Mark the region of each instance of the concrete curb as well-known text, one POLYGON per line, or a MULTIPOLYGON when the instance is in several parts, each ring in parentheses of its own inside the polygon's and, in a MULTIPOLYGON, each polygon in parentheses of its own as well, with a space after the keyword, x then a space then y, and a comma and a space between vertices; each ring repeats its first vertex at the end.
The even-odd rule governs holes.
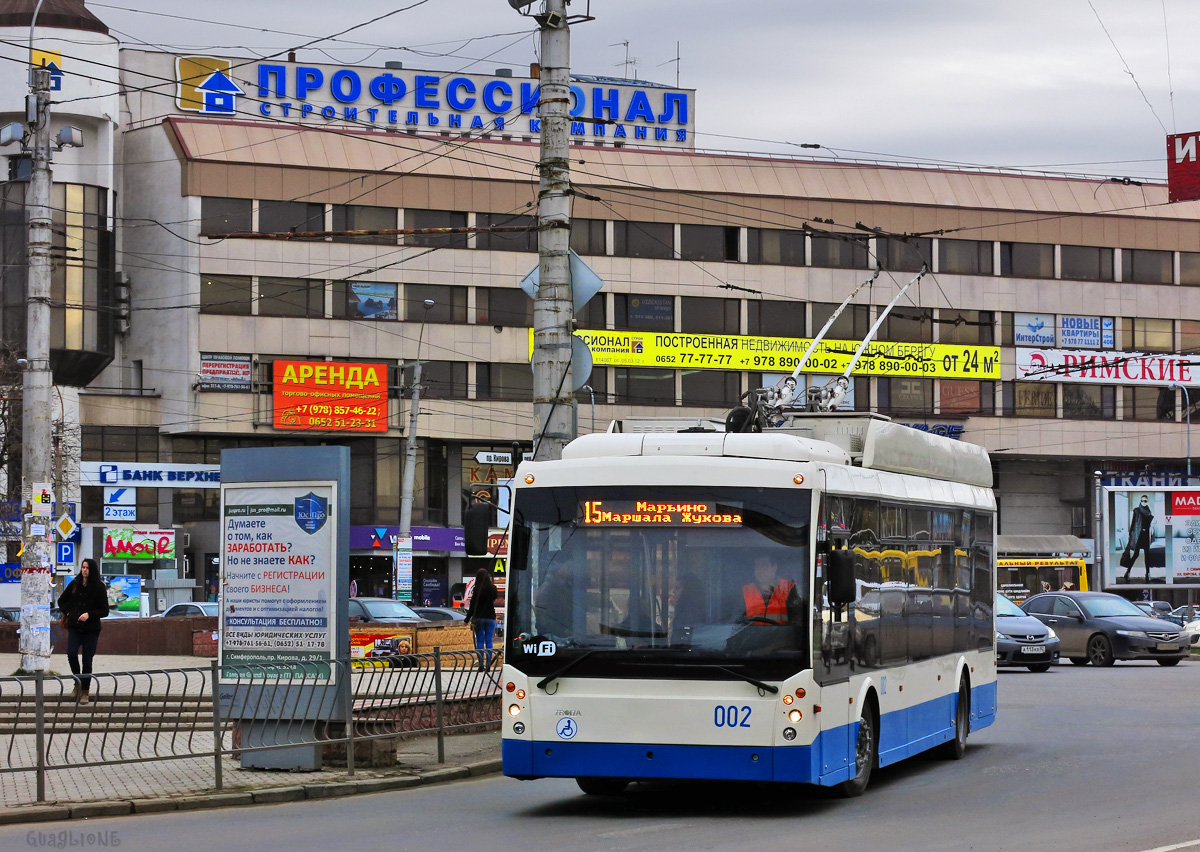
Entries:
POLYGON ((214 809, 238 806, 276 804, 302 801, 328 799, 400 790, 495 774, 501 771, 501 760, 497 758, 457 766, 441 767, 416 774, 268 788, 231 792, 215 792, 191 796, 28 806, 0 809, 0 826, 174 811, 214 809))

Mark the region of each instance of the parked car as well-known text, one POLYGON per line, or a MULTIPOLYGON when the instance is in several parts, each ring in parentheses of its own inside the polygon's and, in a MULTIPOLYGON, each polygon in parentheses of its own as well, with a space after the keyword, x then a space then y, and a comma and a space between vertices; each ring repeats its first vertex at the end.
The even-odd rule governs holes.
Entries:
POLYGON ((1023 602, 1021 609, 1055 630, 1060 640, 1060 651, 1075 665, 1111 666, 1117 659, 1126 660, 1152 659, 1164 666, 1173 666, 1190 654, 1191 641, 1178 626, 1149 616, 1125 598, 1105 592, 1061 592, 1037 594, 1023 602))
POLYGON ((1179 623, 1186 624, 1192 621, 1200 620, 1200 605, 1192 605, 1190 606, 1185 604, 1175 608, 1170 612, 1174 618, 1179 619, 1179 623))
POLYGON ((1054 630, 1027 614, 1003 594, 997 594, 995 607, 996 625, 996 653, 998 666, 1023 666, 1034 672, 1047 672, 1051 665, 1058 662, 1061 643, 1054 630))
POLYGON ((419 606, 417 607, 411 607, 413 611, 426 620, 437 622, 461 622, 466 620, 466 610, 461 608, 445 607, 429 607, 419 606))
POLYGON ((1183 626, 1185 619, 1175 616, 1172 611, 1170 604, 1164 601, 1140 601, 1134 600, 1134 605, 1150 616, 1162 619, 1173 623, 1179 626, 1183 626))
POLYGON ((207 616, 214 617, 219 615, 219 604, 212 602, 185 602, 171 605, 168 609, 153 617, 200 617, 207 616))
POLYGON ((422 624, 429 623, 404 603, 388 598, 370 597, 349 598, 348 614, 350 619, 356 619, 361 622, 368 623, 399 624, 422 624))

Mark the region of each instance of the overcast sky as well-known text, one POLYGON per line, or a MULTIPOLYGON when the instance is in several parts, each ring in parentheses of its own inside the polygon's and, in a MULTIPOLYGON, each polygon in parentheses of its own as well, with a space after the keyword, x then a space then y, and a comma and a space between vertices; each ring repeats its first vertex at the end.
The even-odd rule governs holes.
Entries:
MULTIPOLYGON (((817 142, 845 157, 946 161, 1140 177, 1164 177, 1165 133, 1200 129, 1200 61, 1193 46, 1200 37, 1200 4, 1192 0, 1064 0, 1003 0, 989 3, 942 0, 592 0, 594 20, 572 27, 572 67, 578 73, 623 75, 626 39, 639 78, 674 84, 676 42, 681 53, 680 85, 696 89, 696 130, 701 148, 789 151, 787 143, 817 142)), ((208 0, 200 5, 191 0, 107 0, 87 4, 123 42, 248 55, 283 50, 416 2, 412 0, 208 0), (162 15, 132 11, 136 5, 162 15)), ((300 52, 301 60, 373 65, 397 58, 408 68, 489 72, 496 67, 522 68, 537 58, 534 25, 502 0, 427 0, 422 5, 300 52)), ((587 0, 573 0, 571 12, 584 13, 587 0)))

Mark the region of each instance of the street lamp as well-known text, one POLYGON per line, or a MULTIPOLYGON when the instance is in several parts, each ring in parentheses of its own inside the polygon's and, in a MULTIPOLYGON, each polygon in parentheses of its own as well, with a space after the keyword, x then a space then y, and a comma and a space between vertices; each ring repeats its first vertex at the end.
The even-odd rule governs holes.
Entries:
POLYGON ((1191 473, 1190 430, 1190 396, 1187 387, 1177 383, 1170 383, 1169 388, 1173 390, 1178 389, 1182 390, 1185 397, 1185 411, 1187 427, 1186 440, 1186 453, 1187 457, 1186 468, 1189 486, 1190 485, 1191 473))
POLYGON ((584 385, 579 389, 588 391, 590 396, 591 418, 591 432, 595 433, 595 413, 594 409, 595 399, 594 389, 589 385, 584 385))
MULTIPOLYGON (((409 550, 408 557, 411 561, 411 521, 415 474, 416 452, 416 437, 422 373, 421 354, 421 346, 425 324, 430 310, 434 307, 435 302, 431 299, 423 300, 424 313, 420 324, 413 377, 409 419, 402 482, 400 526, 394 563, 398 563, 400 557, 398 552, 403 542, 409 550)), ((393 598, 399 599, 398 579, 398 564, 394 564, 393 598)))

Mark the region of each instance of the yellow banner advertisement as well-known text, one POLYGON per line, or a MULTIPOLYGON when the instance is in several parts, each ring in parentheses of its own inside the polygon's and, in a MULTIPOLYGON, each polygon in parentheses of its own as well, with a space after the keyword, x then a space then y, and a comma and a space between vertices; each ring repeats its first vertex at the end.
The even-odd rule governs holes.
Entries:
MULTIPOLYGON (((575 334, 590 347, 594 365, 693 369, 697 368, 778 372, 794 370, 809 343, 810 339, 657 332, 580 330, 575 334)), ((1000 347, 919 343, 873 342, 866 349, 855 368, 854 375, 892 376, 983 380, 1000 380, 1000 347)), ((802 372, 818 374, 842 374, 851 361, 859 343, 850 341, 825 340, 813 351, 802 372)), ((533 332, 529 331, 529 351, 532 358, 533 332)))

